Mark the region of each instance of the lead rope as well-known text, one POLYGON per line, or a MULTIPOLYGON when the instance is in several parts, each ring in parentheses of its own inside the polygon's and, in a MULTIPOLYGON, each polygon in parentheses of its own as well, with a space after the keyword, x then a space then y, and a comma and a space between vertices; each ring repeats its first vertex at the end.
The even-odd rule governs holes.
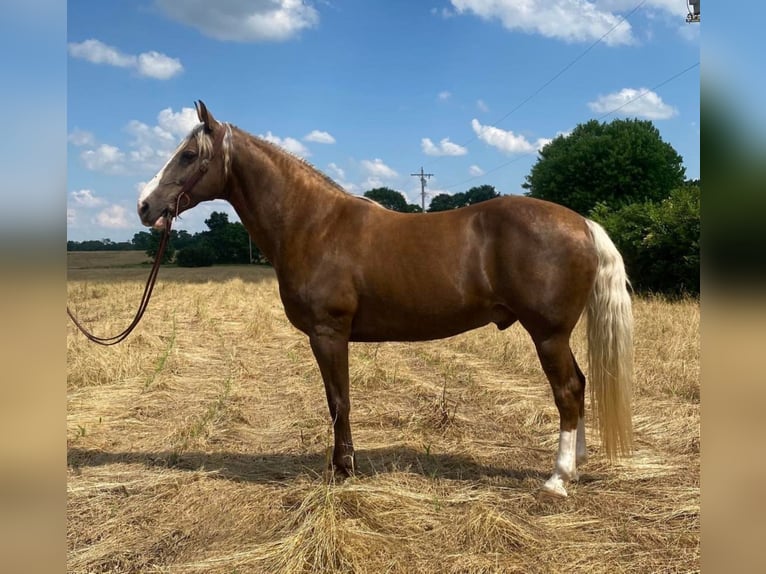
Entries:
POLYGON ((161 238, 157 253, 144 290, 138 310, 134 319, 126 329, 117 335, 110 337, 100 337, 93 334, 84 328, 67 305, 67 313, 79 330, 92 342, 105 346, 113 345, 121 342, 130 334, 140 321, 148 305, 156 280, 165 250, 169 240, 172 220, 170 216, 167 216, 165 224, 164 233, 161 238))

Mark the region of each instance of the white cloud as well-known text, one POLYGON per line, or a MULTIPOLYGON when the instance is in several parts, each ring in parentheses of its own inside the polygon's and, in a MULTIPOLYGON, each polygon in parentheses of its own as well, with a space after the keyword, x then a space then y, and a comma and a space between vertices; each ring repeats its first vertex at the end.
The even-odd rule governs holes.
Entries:
POLYGON ((422 150, 426 155, 433 156, 459 156, 464 155, 468 152, 466 148, 449 140, 449 138, 444 138, 440 141, 438 146, 434 144, 430 138, 422 138, 421 143, 422 150))
MULTIPOLYGON (((620 18, 605 7, 599 7, 599 3, 585 0, 450 0, 458 14, 472 13, 486 20, 498 19, 504 27, 510 30, 536 34, 569 42, 589 42, 599 39, 619 22, 620 18)), ((625 20, 602 41, 608 45, 631 44, 634 40, 630 24, 625 20)))
POLYGON ((102 144, 95 148, 83 150, 80 156, 87 169, 114 174, 131 174, 152 175, 161 168, 176 148, 178 143, 199 123, 195 109, 186 107, 175 113, 170 107, 158 112, 156 125, 149 125, 137 120, 131 120, 123 129, 130 137, 126 151, 112 145, 102 144))
POLYGON ((269 130, 266 135, 258 135, 263 139, 279 146, 291 153, 297 156, 304 158, 309 157, 311 154, 309 150, 299 140, 289 137, 281 138, 275 135, 269 130))
POLYGON ((660 96, 654 92, 643 88, 637 89, 625 88, 617 92, 600 96, 594 101, 588 103, 589 108, 593 111, 599 113, 610 113, 614 111, 620 115, 637 117, 652 120, 668 119, 678 114, 678 109, 663 102, 660 96))
POLYGON ((361 187, 368 190, 385 186, 384 180, 379 177, 375 176, 370 176, 364 180, 361 187))
POLYGON ((316 27, 319 22, 319 12, 306 0, 228 0, 224 2, 212 2, 208 0, 156 0, 157 4, 173 19, 197 29, 207 36, 226 41, 254 42, 269 41, 284 41, 296 36, 303 30, 316 27))
POLYGON ((126 54, 115 48, 95 39, 89 39, 79 43, 68 43, 69 53, 72 57, 82 59, 95 64, 104 64, 118 67, 135 69, 140 75, 157 79, 168 79, 183 72, 183 66, 179 60, 155 51, 144 52, 138 55, 126 54))
POLYGON ((87 145, 91 146, 95 144, 95 139, 94 135, 90 132, 82 130, 75 128, 68 136, 68 141, 74 145, 78 147, 86 146, 87 145))
POLYGON ((481 99, 478 99, 476 103, 477 107, 480 111, 485 113, 489 111, 489 108, 485 102, 481 99))
POLYGON ((442 91, 437 95, 437 99, 440 101, 447 101, 451 96, 451 92, 444 90, 446 91, 442 91))
POLYGON ((124 167, 123 162, 126 155, 117 147, 106 144, 102 144, 96 148, 83 151, 80 156, 86 168, 93 171, 102 171, 108 173, 124 173, 124 167))
POLYGON ((347 193, 355 195, 359 195, 360 186, 356 185, 357 184, 341 181, 336 181, 347 193))
POLYGON ((305 141, 316 143, 327 144, 334 144, 336 141, 332 135, 325 131, 313 130, 302 139, 305 141))
POLYGON ((200 123, 195 108, 184 107, 178 112, 173 112, 172 108, 166 108, 160 111, 157 117, 159 127, 172 135, 179 140, 188 135, 195 126, 200 123))
POLYGON ((67 225, 72 225, 76 224, 77 218, 76 214, 76 210, 72 208, 67 208, 66 214, 67 216, 67 225))
POLYGON ((168 79, 178 74, 183 71, 183 67, 179 59, 170 57, 155 51, 139 54, 138 58, 137 67, 138 71, 141 75, 158 79, 168 79))
POLYGON ((129 145, 137 150, 143 150, 140 155, 152 155, 156 153, 167 158, 170 152, 174 151, 177 145, 199 122, 196 112, 193 108, 186 107, 175 113, 171 108, 166 108, 157 113, 157 125, 151 126, 137 120, 131 120, 124 130, 133 137, 129 145), (150 152, 145 148, 151 148, 150 152))
MULTIPOLYGON (((685 15, 687 12, 686 4, 677 0, 647 0, 642 8, 654 8, 660 11, 666 12, 672 15, 685 15)), ((590 0, 598 9, 616 12, 627 12, 633 9, 637 3, 636 0, 590 0)))
POLYGON ((97 197, 91 189, 83 189, 71 192, 72 198, 75 204, 88 208, 97 207, 104 204, 104 200, 97 197))
POLYGON ((136 66, 136 57, 132 55, 122 53, 116 48, 109 46, 98 40, 94 39, 89 39, 79 43, 68 43, 69 54, 73 57, 85 60, 95 64, 105 64, 118 67, 130 68, 136 66))
POLYGON ((511 131, 507 131, 493 126, 482 125, 478 120, 474 118, 471 123, 472 127, 478 138, 489 145, 498 149, 506 153, 530 153, 541 148, 551 140, 540 138, 534 143, 529 142, 523 135, 518 135, 511 131))
POLYGON ((341 180, 345 178, 345 170, 344 170, 338 166, 334 162, 329 164, 328 165, 328 169, 333 177, 336 177, 341 180))
POLYGON ((345 170, 333 162, 332 162, 327 165, 328 175, 340 186, 345 189, 349 193, 354 194, 358 191, 358 186, 345 180, 346 176, 345 170))
POLYGON ((385 164, 381 159, 377 158, 373 160, 362 160, 361 164, 363 168, 379 186, 382 181, 380 178, 392 179, 398 176, 398 173, 390 167, 385 164))
POLYGON ((127 229, 135 226, 132 220, 132 212, 131 215, 131 221, 128 220, 127 211, 122 205, 112 205, 98 213, 95 219, 96 223, 103 227, 117 229, 127 229))
POLYGON ((469 167, 469 172, 471 176, 475 176, 476 177, 481 176, 485 174, 485 172, 482 168, 477 165, 474 164, 469 167))

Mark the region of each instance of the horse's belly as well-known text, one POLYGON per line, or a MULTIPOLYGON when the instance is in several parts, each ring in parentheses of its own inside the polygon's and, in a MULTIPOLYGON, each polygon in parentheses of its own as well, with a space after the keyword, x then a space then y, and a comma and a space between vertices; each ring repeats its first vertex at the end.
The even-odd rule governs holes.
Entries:
POLYGON ((360 307, 352 323, 351 340, 364 342, 401 341, 418 341, 445 338, 497 321, 497 313, 490 309, 468 308, 456 309, 437 313, 405 307, 381 305, 375 309, 360 307))

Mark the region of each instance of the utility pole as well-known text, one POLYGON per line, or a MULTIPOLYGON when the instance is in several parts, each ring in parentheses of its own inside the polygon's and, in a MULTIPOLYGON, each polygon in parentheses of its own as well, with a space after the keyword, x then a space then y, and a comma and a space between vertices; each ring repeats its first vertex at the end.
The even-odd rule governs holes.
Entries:
POLYGON ((412 173, 409 175, 413 176, 420 177, 421 187, 421 203, 423 212, 425 213, 425 200, 426 194, 425 190, 426 184, 426 179, 431 177, 435 174, 429 173, 424 173, 422 165, 419 173, 412 173))

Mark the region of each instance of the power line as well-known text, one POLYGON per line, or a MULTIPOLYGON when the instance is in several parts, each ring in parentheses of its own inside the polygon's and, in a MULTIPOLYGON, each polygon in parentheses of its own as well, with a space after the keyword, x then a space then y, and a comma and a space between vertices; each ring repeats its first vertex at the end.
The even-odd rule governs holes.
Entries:
MULTIPOLYGON (((600 120, 618 111, 628 105, 638 100, 648 94, 660 88, 695 68, 699 66, 700 62, 698 61, 679 72, 664 80, 651 88, 647 89, 619 106, 601 115, 596 119, 600 120)), ((446 186, 441 186, 445 189, 448 189, 469 183, 485 176, 490 173, 495 172, 511 164, 516 162, 533 153, 537 153, 538 149, 534 151, 522 153, 514 158, 487 171, 481 175, 472 177, 457 183, 446 186)))
MULTIPOLYGON (((597 45, 609 35, 639 9, 643 6, 647 0, 642 0, 639 4, 634 7, 626 16, 621 16, 619 21, 609 30, 589 46, 580 54, 534 92, 493 124, 494 128, 512 114, 536 96, 573 66, 593 49, 597 45)), ((477 139, 475 135, 473 139, 477 139)))
MULTIPOLYGON (((582 52, 567 64, 552 77, 508 112, 493 123, 488 125, 495 127, 534 98, 583 58, 594 48, 635 13, 645 4, 647 0, 641 0, 630 12, 625 15, 620 17, 619 21, 599 38, 591 44, 582 52)), ((460 145, 464 147, 476 140, 479 136, 475 135, 470 138, 460 145)), ((429 163, 431 164, 441 158, 436 158, 429 163)))
POLYGON ((699 66, 700 62, 696 62, 696 63, 675 74, 653 87, 645 90, 633 98, 627 101, 621 105, 601 115, 596 119, 600 120, 618 111, 631 103, 656 90, 693 69, 699 66))

